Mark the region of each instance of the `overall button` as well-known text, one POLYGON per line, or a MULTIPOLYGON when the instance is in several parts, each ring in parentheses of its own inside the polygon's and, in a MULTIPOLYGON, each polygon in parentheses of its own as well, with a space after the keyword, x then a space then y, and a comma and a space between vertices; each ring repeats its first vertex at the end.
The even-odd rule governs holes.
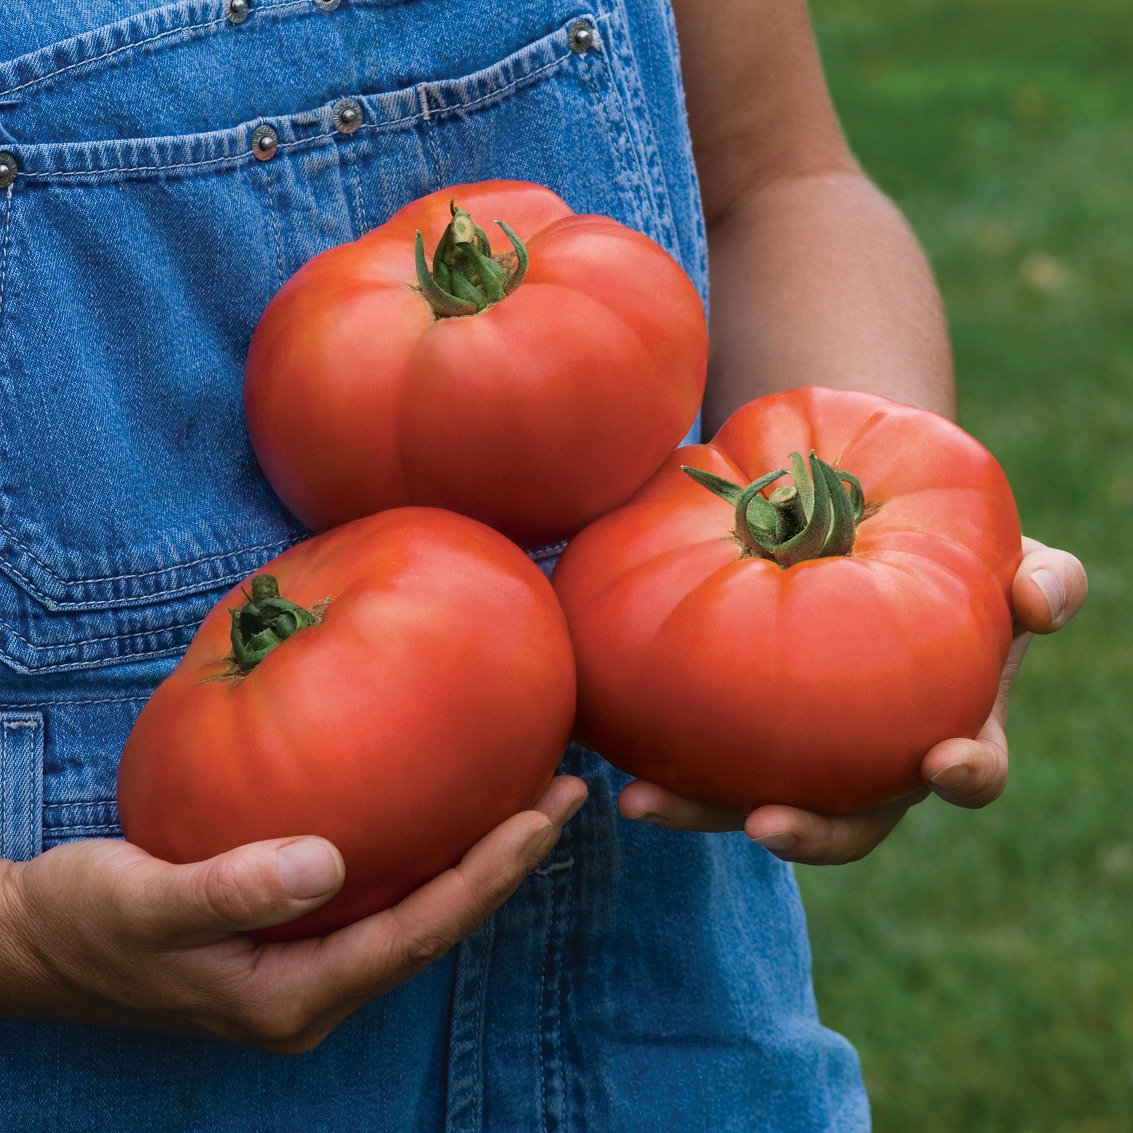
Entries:
POLYGON ((596 45, 597 38, 594 26, 589 19, 578 19, 571 23, 567 29, 568 43, 571 51, 577 54, 584 54, 596 45))
POLYGON ((250 14, 252 6, 251 0, 224 0, 224 14, 231 24, 240 24, 246 20, 250 14))
POLYGON ((340 0, 314 0, 316 6, 325 11, 333 11, 339 6, 340 0))
POLYGON ((277 132, 272 126, 264 124, 258 127, 253 133, 251 146, 253 154, 258 160, 265 161, 274 157, 278 149, 279 141, 277 132))
POLYGON ((361 105, 356 100, 347 98, 336 103, 333 109, 333 118, 335 130, 345 134, 351 134, 358 130, 363 121, 363 111, 361 105))
POLYGON ((10 186, 16 178, 19 172, 17 160, 12 153, 5 151, 0 153, 0 189, 10 186))

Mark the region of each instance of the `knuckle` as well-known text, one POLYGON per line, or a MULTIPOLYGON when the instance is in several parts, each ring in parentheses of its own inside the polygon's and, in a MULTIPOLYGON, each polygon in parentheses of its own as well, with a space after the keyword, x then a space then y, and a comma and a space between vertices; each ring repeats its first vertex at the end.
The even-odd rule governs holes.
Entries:
POLYGON ((243 1003, 233 1014, 230 1024, 234 1036, 246 1044, 277 1053, 304 1053, 314 1048, 326 1036, 327 1030, 319 1028, 304 1005, 298 1001, 271 1000, 264 1002, 243 1003))
POLYGON ((245 870, 231 856, 222 856, 211 862, 202 879, 205 904, 220 922, 227 924, 242 925, 252 922, 258 911, 253 889, 249 885, 245 870))
POLYGON ((458 939, 456 933, 432 927, 426 929, 422 929, 408 936, 403 943, 403 953, 410 966, 414 968, 423 968, 435 961, 456 945, 458 939))

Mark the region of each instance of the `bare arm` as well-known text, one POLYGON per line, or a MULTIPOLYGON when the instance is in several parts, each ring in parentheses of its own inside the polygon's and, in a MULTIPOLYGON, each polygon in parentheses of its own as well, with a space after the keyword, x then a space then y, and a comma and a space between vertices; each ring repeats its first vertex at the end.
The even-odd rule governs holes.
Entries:
POLYGON ((738 405, 762 393, 808 384, 865 389, 949 414, 954 406, 951 361, 945 321, 935 283, 920 246, 898 210, 862 173, 849 150, 829 98, 803 0, 721 0, 709 20, 695 0, 676 0, 689 115, 708 225, 711 274, 711 365, 705 421, 713 429, 738 405))

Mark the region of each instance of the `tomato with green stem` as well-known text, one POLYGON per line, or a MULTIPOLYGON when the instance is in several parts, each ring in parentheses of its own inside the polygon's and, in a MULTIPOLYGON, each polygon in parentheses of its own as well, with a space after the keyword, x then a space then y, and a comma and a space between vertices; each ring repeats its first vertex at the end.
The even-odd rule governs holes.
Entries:
POLYGON ((147 702, 127 741, 119 770, 118 797, 125 837, 160 858, 179 863, 202 860, 248 841, 311 834, 325 836, 338 847, 347 865, 344 887, 327 904, 298 920, 257 934, 270 940, 322 934, 390 905, 454 863, 490 829, 533 804, 548 785, 569 735, 575 700, 573 658, 565 621, 546 577, 516 545, 475 520, 436 509, 404 508, 361 519, 297 544, 220 602, 206 618, 181 662, 147 702))
POLYGON ((305 264, 269 303, 253 334, 245 370, 245 407, 251 441, 265 474, 285 505, 316 531, 386 508, 416 503, 452 509, 484 521, 527 547, 557 541, 627 499, 656 469, 693 424, 704 386, 707 350, 704 311, 697 291, 679 264, 648 236, 605 217, 576 214, 551 190, 527 182, 492 181, 450 187, 413 202, 358 240, 332 248, 305 264), (480 220, 497 222, 501 234, 490 239, 480 220))
POLYGON ((935 414, 866 394, 807 387, 755 400, 732 415, 709 444, 681 448, 627 505, 587 527, 569 544, 551 578, 570 623, 580 681, 576 737, 628 772, 702 803, 742 813, 771 802, 832 814, 860 811, 918 790, 922 757, 939 740, 976 735, 991 711, 1012 637, 1011 583, 1022 552, 1019 522, 1008 480, 991 454, 957 425, 935 414))

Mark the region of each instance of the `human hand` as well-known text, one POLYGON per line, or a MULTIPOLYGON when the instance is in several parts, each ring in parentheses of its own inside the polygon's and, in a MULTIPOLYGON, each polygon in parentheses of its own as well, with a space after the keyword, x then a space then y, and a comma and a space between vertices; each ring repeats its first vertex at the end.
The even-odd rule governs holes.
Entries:
POLYGON ((1012 600, 1016 618, 1016 634, 1002 675, 998 698, 988 721, 975 739, 949 739, 931 748, 921 764, 925 787, 912 795, 868 811, 844 816, 830 817, 787 806, 767 805, 744 815, 704 807, 640 779, 626 786, 619 797, 619 811, 627 818, 648 821, 671 829, 717 831, 743 829, 750 838, 785 860, 809 864, 839 864, 865 857, 890 833, 910 807, 934 793, 956 806, 979 808, 999 797, 1007 782, 1008 752, 1005 730, 1009 691, 1033 634, 1048 634, 1064 626, 1081 608, 1087 593, 1087 578, 1081 563, 1069 553, 1023 538, 1024 556, 1014 578, 1012 600))
POLYGON ((471 931, 507 899, 556 842, 564 825, 585 801, 586 786, 576 777, 556 776, 535 809, 511 817, 469 850, 461 862, 389 909, 321 938, 266 944, 253 941, 243 932, 292 920, 327 901, 343 883, 344 864, 336 848, 321 838, 306 837, 251 843, 196 865, 170 865, 125 842, 98 840, 62 845, 24 863, 3 862, 0 883, 0 1009, 5 1014, 222 1038, 284 1054, 310 1051, 352 1012, 426 967, 471 931))

